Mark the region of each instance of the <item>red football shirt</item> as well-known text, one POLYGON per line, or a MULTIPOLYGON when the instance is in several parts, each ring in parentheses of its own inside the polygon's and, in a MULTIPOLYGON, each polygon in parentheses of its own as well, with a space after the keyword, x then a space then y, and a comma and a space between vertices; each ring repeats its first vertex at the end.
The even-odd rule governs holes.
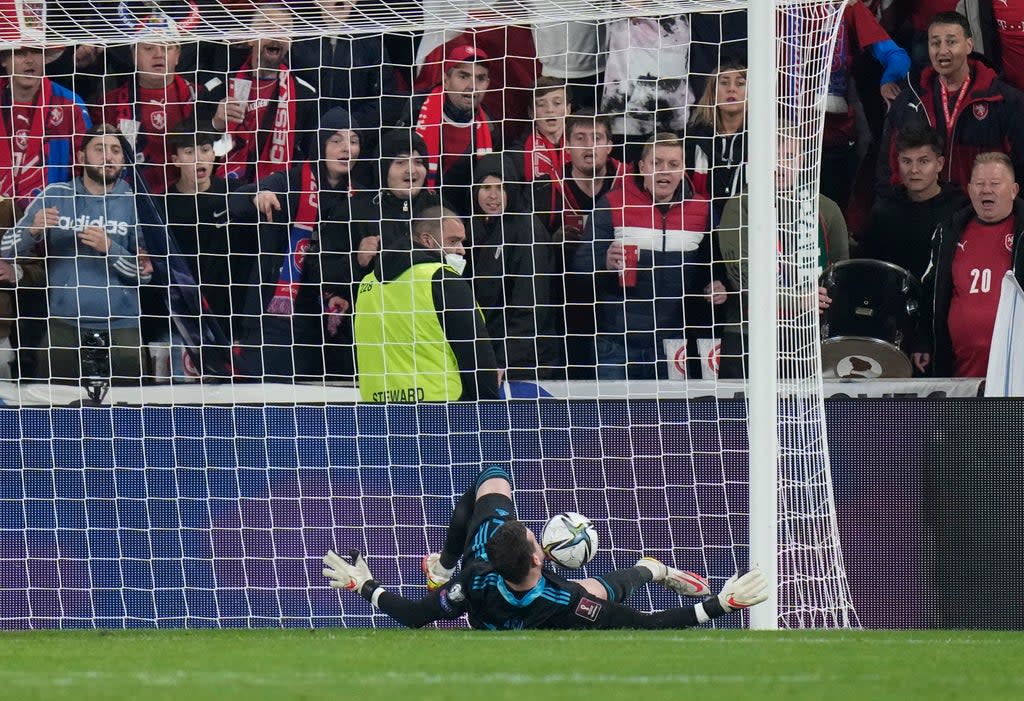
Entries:
POLYGON ((918 31, 926 31, 931 20, 936 14, 955 10, 959 0, 916 0, 910 15, 910 22, 913 28, 918 31))
POLYGON ((45 158, 45 139, 49 136, 62 136, 68 129, 53 125, 50 112, 40 115, 39 111, 43 109, 39 105, 18 103, 13 105, 10 111, 11 121, 11 144, 15 194, 22 206, 26 206, 46 185, 45 158), (43 134, 32 136, 32 120, 43 118, 43 134))
POLYGON ((987 224, 974 219, 964 231, 953 258, 952 269, 953 294, 948 317, 948 325, 954 357, 954 375, 958 377, 985 377, 995 319, 999 302, 1002 279, 1012 265, 1013 217, 994 224, 987 224))
MULTIPOLYGON (((171 86, 154 89, 139 88, 137 94, 139 116, 141 123, 140 130, 146 137, 142 155, 146 163, 158 166, 167 164, 166 143, 166 134, 172 131, 185 120, 187 110, 192 99, 190 92, 180 96, 173 82, 171 86)), ((163 192, 176 181, 177 170, 172 168, 146 168, 144 172, 150 191, 158 193, 163 192)))
POLYGON ((993 2, 993 9, 997 30, 1000 36, 1002 55, 1002 67, 1005 79, 1016 88, 1024 90, 1024 0, 1006 0, 1006 2, 993 2))
POLYGON ((39 109, 38 105, 18 103, 11 106, 11 125, 13 161, 16 170, 21 167, 30 167, 39 163, 28 163, 29 160, 37 159, 41 161, 42 147, 42 139, 41 135, 34 138, 30 137, 32 121, 36 116, 35 112, 39 109))

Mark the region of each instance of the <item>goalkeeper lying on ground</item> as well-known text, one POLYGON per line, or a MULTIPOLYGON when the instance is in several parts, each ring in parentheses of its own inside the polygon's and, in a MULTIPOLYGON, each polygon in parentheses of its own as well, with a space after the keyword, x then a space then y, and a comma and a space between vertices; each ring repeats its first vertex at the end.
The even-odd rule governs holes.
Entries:
POLYGON ((543 568, 544 553, 534 534, 515 518, 508 474, 499 466, 484 469, 474 486, 458 501, 441 555, 426 558, 423 565, 432 591, 420 600, 411 600, 385 590, 374 580, 363 557, 354 550, 349 563, 331 550, 323 557, 331 587, 355 591, 403 625, 415 628, 440 619, 455 619, 467 613, 472 628, 496 629, 673 628, 689 627, 766 600, 766 581, 758 569, 728 580, 719 595, 693 605, 647 614, 621 604, 637 588, 653 580, 684 596, 703 597, 710 592, 706 578, 677 570, 649 557, 641 558, 635 567, 614 571, 603 577, 571 581, 543 568), (461 552, 463 568, 454 581, 449 579, 461 552))

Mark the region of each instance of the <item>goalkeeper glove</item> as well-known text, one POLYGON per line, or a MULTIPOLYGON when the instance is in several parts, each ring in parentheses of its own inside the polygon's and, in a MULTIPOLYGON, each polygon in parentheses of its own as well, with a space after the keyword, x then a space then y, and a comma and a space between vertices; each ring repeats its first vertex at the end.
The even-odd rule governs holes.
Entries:
POLYGON ((332 550, 327 553, 322 559, 326 566, 322 571, 324 576, 330 579, 330 587, 337 589, 346 589, 351 591, 360 592, 365 584, 373 581, 373 577, 364 559, 358 550, 350 550, 351 563, 346 561, 332 550))
POLYGON ((450 569, 443 566, 440 561, 440 554, 436 553, 430 553, 424 557, 421 564, 422 570, 426 578, 428 591, 434 591, 441 588, 451 579, 454 569, 450 569))
POLYGON ((768 597, 767 587, 768 583, 759 568, 755 568, 742 575, 735 574, 726 582, 718 596, 719 601, 726 612, 747 608, 765 601, 768 597))

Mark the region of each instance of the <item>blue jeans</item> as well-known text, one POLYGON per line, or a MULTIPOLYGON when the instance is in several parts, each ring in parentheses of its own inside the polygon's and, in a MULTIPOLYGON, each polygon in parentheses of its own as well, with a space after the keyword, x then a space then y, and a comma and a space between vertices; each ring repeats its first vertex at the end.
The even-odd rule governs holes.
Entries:
POLYGON ((647 380, 667 377, 667 369, 663 360, 659 356, 654 333, 641 335, 619 334, 599 335, 597 339, 597 378, 609 380, 620 379, 647 380))

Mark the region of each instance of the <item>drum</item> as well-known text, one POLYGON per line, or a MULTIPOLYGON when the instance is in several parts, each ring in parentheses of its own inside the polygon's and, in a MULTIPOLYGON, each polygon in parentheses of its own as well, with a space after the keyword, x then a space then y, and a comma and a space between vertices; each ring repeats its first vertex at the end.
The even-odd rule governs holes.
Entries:
POLYGON ((821 276, 820 283, 832 300, 831 305, 821 314, 822 364, 824 377, 849 378, 904 378, 912 376, 913 366, 908 355, 917 323, 921 291, 919 281, 902 267, 884 261, 868 259, 853 259, 832 264, 821 276))

